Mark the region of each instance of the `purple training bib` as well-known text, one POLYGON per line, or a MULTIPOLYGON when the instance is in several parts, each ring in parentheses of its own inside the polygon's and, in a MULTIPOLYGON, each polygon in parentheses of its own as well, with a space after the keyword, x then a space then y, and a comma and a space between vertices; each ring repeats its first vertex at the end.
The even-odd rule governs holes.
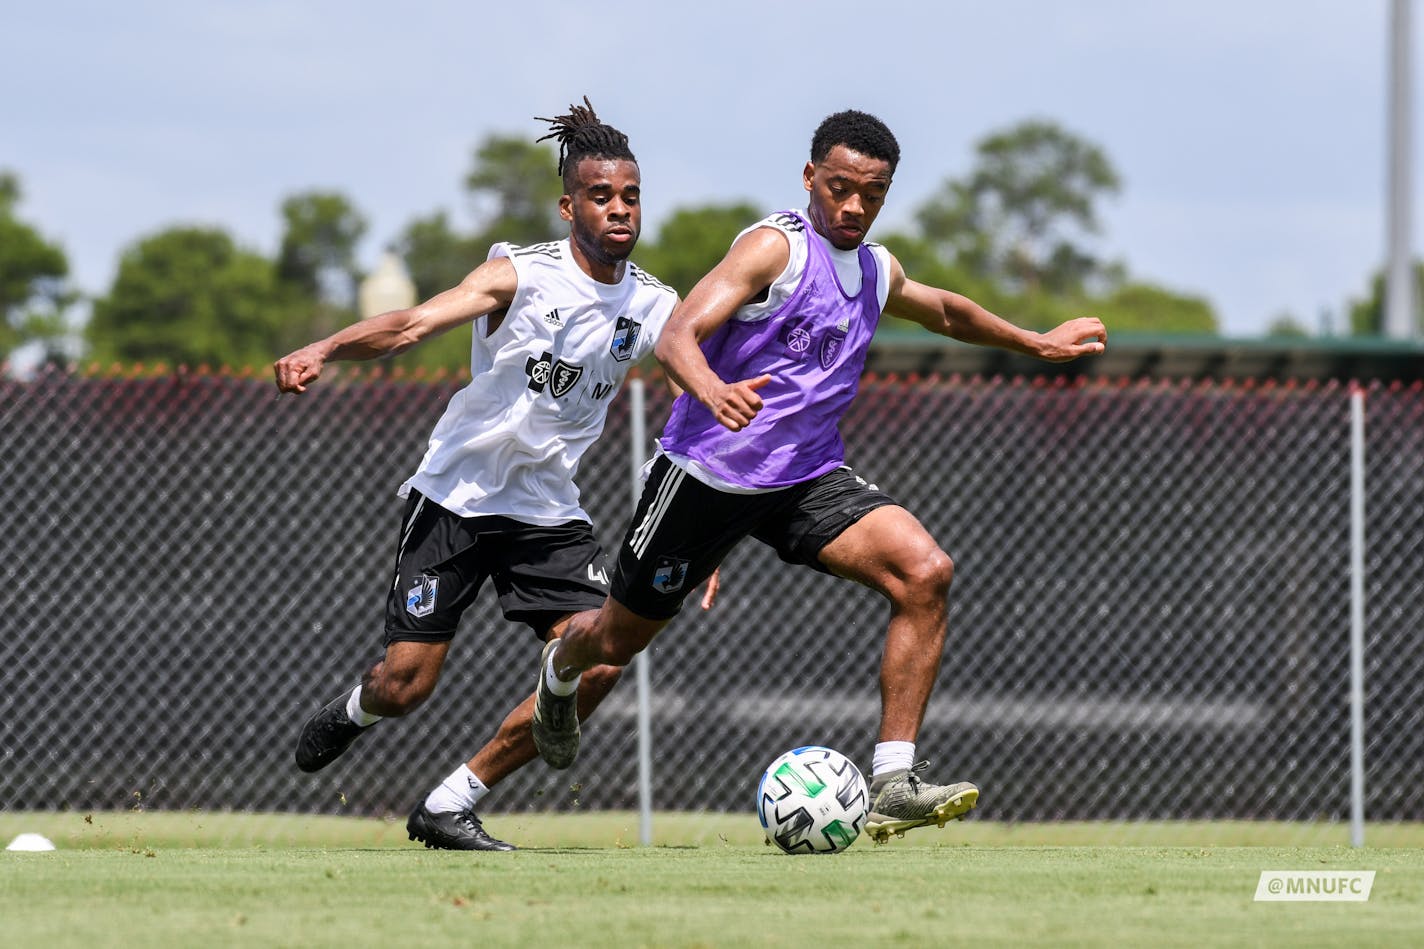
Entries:
POLYGON ((745 429, 734 433, 719 424, 705 406, 685 393, 677 399, 662 438, 663 451, 692 458, 725 481, 747 488, 776 488, 802 483, 842 465, 845 451, 837 424, 856 394, 870 342, 880 316, 876 263, 871 250, 862 243, 858 251, 862 279, 859 294, 848 295, 843 291, 826 244, 799 213, 784 212, 799 221, 806 235, 807 261, 801 280, 787 301, 767 318, 753 322, 728 320, 701 345, 710 366, 723 381, 734 382, 769 374, 772 380, 758 392, 765 406, 745 429))

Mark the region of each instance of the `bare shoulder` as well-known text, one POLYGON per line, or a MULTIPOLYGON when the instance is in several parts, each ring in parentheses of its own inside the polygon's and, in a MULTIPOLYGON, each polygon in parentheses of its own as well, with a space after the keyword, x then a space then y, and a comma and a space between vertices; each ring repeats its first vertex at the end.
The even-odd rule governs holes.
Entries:
POLYGON ((740 236, 733 244, 723 262, 736 266, 738 270, 766 277, 768 283, 785 269, 790 259, 790 244, 788 235, 779 228, 767 224, 756 227, 740 236))
POLYGON ((465 277, 462 283, 478 282, 488 288, 499 286, 507 286, 511 291, 517 287, 518 281, 517 271, 511 259, 507 256, 498 256, 486 261, 478 266, 465 277))
POLYGON ((519 282, 517 271, 511 259, 505 256, 499 256, 482 263, 467 275, 461 283, 459 289, 467 294, 474 294, 491 299, 505 305, 512 301, 518 288, 519 282))

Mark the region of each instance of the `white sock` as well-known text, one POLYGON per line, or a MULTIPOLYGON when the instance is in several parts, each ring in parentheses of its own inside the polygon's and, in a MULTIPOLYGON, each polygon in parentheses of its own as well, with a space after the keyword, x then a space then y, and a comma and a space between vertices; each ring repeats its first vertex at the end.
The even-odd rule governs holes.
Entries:
POLYGON ((360 705, 361 686, 357 685, 349 696, 346 706, 346 713, 351 721, 359 726, 366 727, 380 720, 382 716, 367 712, 360 705))
POLYGON ((425 801, 425 808, 432 813, 463 812, 473 810, 477 802, 489 792, 489 788, 465 765, 461 765, 428 795, 425 801))
POLYGON ((908 769, 913 766, 916 747, 915 742, 899 741, 877 742, 875 747, 872 770, 872 778, 887 772, 903 769, 908 769))
POLYGON ((558 696, 568 696, 576 693, 581 679, 581 674, 570 681, 561 680, 553 671, 553 658, 552 653, 550 659, 545 669, 545 680, 547 688, 554 694, 558 696))

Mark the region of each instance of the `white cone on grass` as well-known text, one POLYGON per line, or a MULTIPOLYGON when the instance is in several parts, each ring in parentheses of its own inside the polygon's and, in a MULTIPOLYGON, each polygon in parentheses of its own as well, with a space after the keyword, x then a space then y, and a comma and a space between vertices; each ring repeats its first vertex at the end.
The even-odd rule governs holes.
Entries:
POLYGON ((55 845, 47 838, 37 833, 21 833, 7 846, 6 851, 19 851, 34 852, 55 851, 55 845))

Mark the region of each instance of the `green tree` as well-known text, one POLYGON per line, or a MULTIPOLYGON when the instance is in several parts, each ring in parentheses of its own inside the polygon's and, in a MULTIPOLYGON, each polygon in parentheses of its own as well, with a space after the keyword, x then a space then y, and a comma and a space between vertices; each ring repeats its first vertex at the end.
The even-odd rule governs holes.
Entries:
POLYGON ((307 308, 279 279, 273 263, 259 254, 239 248, 225 231, 216 228, 174 227, 140 240, 125 250, 108 296, 97 301, 85 333, 93 356, 100 361, 156 361, 191 365, 261 366, 307 340, 305 328, 295 316, 307 308))
MULTIPOLYGON (((1348 308, 1351 335, 1378 335, 1383 334, 1386 285, 1385 272, 1381 269, 1372 276, 1369 293, 1365 298, 1349 301, 1348 308)), ((1421 309, 1424 305, 1424 260, 1416 260, 1414 266, 1414 286, 1415 328, 1424 328, 1424 324, 1421 320, 1421 309)))
POLYGON ((310 339, 321 338, 358 318, 355 303, 360 273, 356 261, 356 246, 368 228, 366 219, 343 194, 330 191, 312 190, 288 196, 280 206, 284 229, 276 265, 278 278, 292 289, 293 297, 305 302, 305 312, 294 320, 293 334, 310 339))
POLYGON ((562 182, 557 173, 557 157, 550 147, 529 142, 518 136, 493 134, 487 137, 476 151, 473 165, 464 182, 477 222, 478 242, 487 245, 499 241, 527 244, 559 238, 567 234, 567 227, 558 214, 557 203, 563 192, 562 182))
MULTIPOLYGON (((461 235, 452 228, 446 211, 438 211, 428 216, 411 220, 397 242, 396 249, 405 261, 419 300, 424 300, 459 284, 467 274, 486 259, 488 244, 480 244, 480 238, 461 235)), ((415 348, 392 359, 392 366, 410 370, 420 368, 456 371, 469 365, 471 329, 466 325, 425 341, 415 348)))
MULTIPOLYGON (((557 156, 550 147, 529 142, 521 136, 492 134, 475 149, 472 166, 463 182, 477 226, 472 234, 458 232, 443 209, 408 223, 397 243, 421 300, 455 286, 486 258, 490 246, 502 240, 521 245, 562 238, 569 228, 558 214, 558 200, 564 189, 557 173, 557 156)), ((395 366, 407 368, 439 368, 455 370, 469 365, 470 327, 461 327, 426 342, 393 360, 395 366)))
POLYGON ((281 205, 284 230, 278 257, 278 272, 280 277, 298 287, 308 296, 323 303, 348 308, 352 306, 360 275, 355 258, 356 246, 368 230, 367 220, 344 195, 334 192, 312 190, 289 196, 281 205))
POLYGON ((1100 232, 1097 205, 1102 198, 1118 193, 1121 179, 1102 148, 1050 121, 1030 120, 984 138, 976 147, 976 163, 966 180, 950 180, 917 214, 923 237, 939 248, 944 256, 980 276, 997 282, 1013 292, 1080 293, 1096 279, 1112 281, 1117 275, 1115 266, 1097 258, 1080 244, 1084 237, 1100 232))
POLYGON ((63 250, 43 237, 31 226, 16 217, 15 210, 21 199, 20 181, 10 172, 0 172, 0 363, 16 349, 31 342, 40 341, 50 353, 58 353, 64 330, 63 313, 76 297, 67 285, 69 266, 63 250))
POLYGON ((1218 331, 1217 317, 1209 301, 1203 297, 1179 293, 1149 283, 1127 282, 1101 298, 1083 300, 1074 316, 1089 313, 1102 319, 1110 332, 1170 334, 1212 334, 1218 331))
POLYGON ((1264 334, 1268 337, 1279 339, 1306 339, 1311 335, 1308 329, 1292 313, 1283 310, 1275 315, 1270 321, 1264 334))
POLYGON ((408 223, 397 243, 397 249, 404 259, 420 300, 424 300, 456 285, 485 258, 488 248, 479 246, 476 238, 459 234, 452 228, 446 211, 437 211, 428 216, 417 218, 408 223))
POLYGON ((700 279, 717 264, 726 253, 736 235, 761 217, 761 211, 749 202, 728 203, 676 208, 659 229, 656 240, 651 241, 642 237, 634 259, 647 271, 685 296, 700 279))

